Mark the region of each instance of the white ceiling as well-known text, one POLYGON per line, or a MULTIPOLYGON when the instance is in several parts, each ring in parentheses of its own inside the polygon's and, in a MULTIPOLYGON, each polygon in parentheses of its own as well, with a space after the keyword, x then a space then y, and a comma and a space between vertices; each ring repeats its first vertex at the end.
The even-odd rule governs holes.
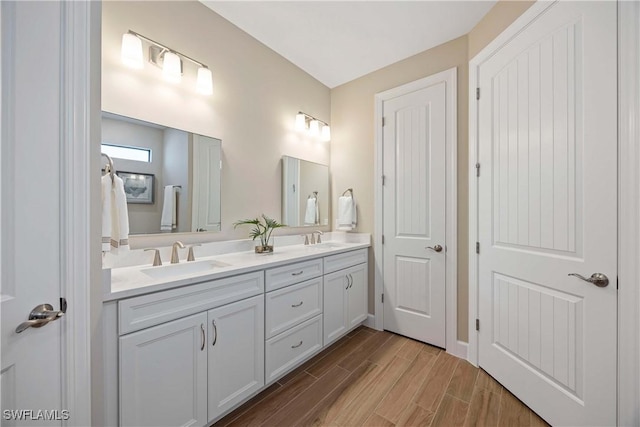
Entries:
POLYGON ((241 1, 200 0, 207 6, 317 79, 328 87, 332 88, 413 55, 468 33, 496 2, 496 0, 464 1, 451 0, 429 1, 241 1))

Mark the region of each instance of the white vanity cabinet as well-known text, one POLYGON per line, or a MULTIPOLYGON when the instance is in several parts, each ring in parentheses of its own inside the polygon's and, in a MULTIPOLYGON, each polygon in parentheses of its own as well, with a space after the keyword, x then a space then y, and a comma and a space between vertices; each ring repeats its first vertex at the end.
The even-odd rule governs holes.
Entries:
POLYGON ((213 420, 262 388, 264 384, 264 295, 259 295, 251 298, 210 310, 207 314, 209 327, 208 354, 208 414, 209 420, 213 420))
POLYGON ((329 256, 324 259, 325 274, 324 279, 324 337, 323 342, 325 346, 338 339, 354 327, 366 320, 367 316, 367 304, 368 276, 367 253, 366 248, 355 251, 329 256))
POLYGON ((120 338, 120 425, 127 426, 201 426, 207 423, 207 362, 206 335, 207 313, 200 313, 126 335, 120 338))
POLYGON ((275 259, 272 265, 266 258, 236 274, 174 287, 105 301, 103 315, 105 343, 104 356, 104 426, 202 426, 212 424, 280 378, 300 365, 367 319, 367 274, 368 248, 359 248, 332 254, 314 253, 314 248, 306 248, 300 258, 285 262, 275 259))

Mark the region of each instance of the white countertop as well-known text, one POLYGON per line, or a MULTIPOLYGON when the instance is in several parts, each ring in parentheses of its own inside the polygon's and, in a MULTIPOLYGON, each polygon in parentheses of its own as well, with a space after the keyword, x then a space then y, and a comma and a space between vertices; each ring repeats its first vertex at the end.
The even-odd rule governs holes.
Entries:
POLYGON ((349 239, 340 238, 338 234, 336 239, 317 245, 304 245, 298 244, 282 246, 276 246, 274 252, 270 254, 257 254, 252 251, 247 251, 219 254, 207 256, 199 256, 196 252, 196 263, 191 263, 182 260, 180 264, 171 264, 165 262, 163 266, 153 267, 149 264, 103 269, 104 294, 102 298, 104 302, 117 300, 222 278, 287 264, 350 251, 371 246, 369 234, 357 236, 352 235, 349 239), (155 278, 145 273, 145 270, 152 273, 160 272, 151 270, 172 268, 186 264, 193 264, 182 268, 199 267, 194 264, 202 265, 208 262, 215 266, 204 271, 181 274, 175 272, 169 277, 155 278))

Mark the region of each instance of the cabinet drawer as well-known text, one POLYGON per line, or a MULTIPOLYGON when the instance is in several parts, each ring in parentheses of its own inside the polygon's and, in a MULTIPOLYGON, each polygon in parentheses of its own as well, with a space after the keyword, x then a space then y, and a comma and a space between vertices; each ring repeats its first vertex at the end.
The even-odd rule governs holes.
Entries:
POLYGON ((366 248, 356 250, 344 253, 328 256, 324 258, 324 274, 326 274, 359 264, 364 263, 368 261, 368 249, 366 248))
POLYGON ((322 277, 318 277, 301 283, 271 292, 266 294, 266 320, 265 329, 266 337, 270 338, 304 321, 322 313, 323 294, 322 277))
POLYGON ((268 383, 273 381, 317 352, 322 348, 322 315, 319 315, 277 336, 270 339, 266 342, 265 355, 266 377, 265 382, 268 383))
POLYGON ((272 291, 292 284, 301 282, 316 277, 322 276, 323 272, 322 258, 314 260, 300 262, 266 270, 265 275, 265 281, 266 291, 272 291))
POLYGON ((138 330, 183 317, 260 294, 264 291, 264 273, 260 271, 179 288, 119 301, 119 336, 138 330))

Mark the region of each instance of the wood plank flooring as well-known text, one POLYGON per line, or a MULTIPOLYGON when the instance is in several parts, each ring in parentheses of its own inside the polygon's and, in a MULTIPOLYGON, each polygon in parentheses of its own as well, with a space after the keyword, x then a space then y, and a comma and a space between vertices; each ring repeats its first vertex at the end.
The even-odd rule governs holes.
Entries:
POLYGON ((352 332, 215 424, 215 426, 380 426, 548 426, 545 422, 485 372, 437 348, 394 334, 361 327, 352 332))

